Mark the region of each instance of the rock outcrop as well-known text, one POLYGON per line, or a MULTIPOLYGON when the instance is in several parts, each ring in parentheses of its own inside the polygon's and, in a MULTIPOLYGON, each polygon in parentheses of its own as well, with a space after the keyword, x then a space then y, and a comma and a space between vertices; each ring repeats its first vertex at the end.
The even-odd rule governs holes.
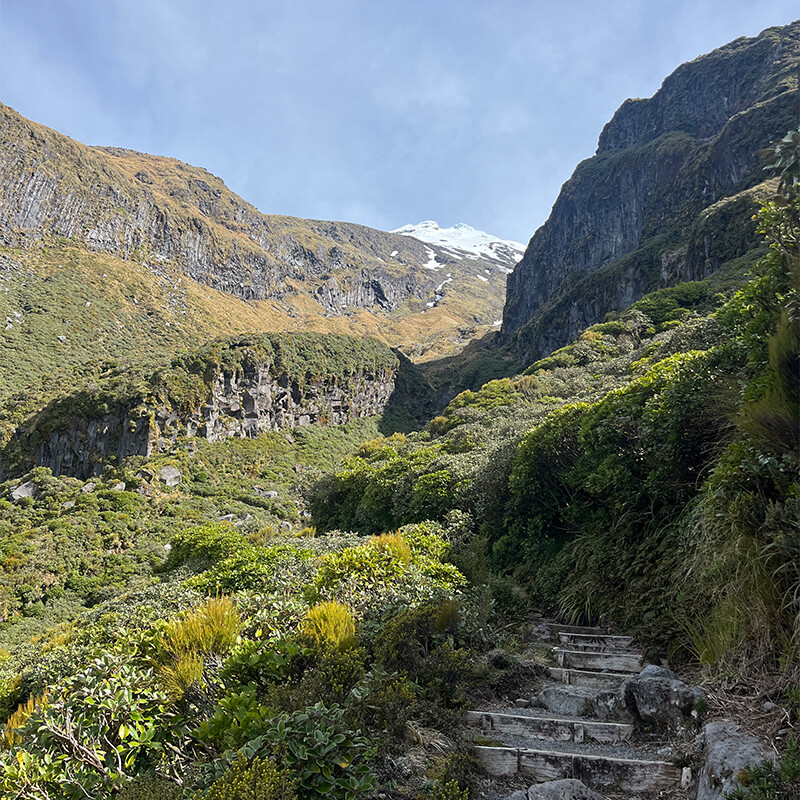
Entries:
POLYGON ((744 732, 733 722, 723 720, 713 722, 706 725, 701 736, 704 747, 704 759, 696 789, 696 800, 720 800, 727 797, 741 785, 740 780, 743 770, 756 766, 765 761, 774 759, 774 754, 767 749, 762 741, 750 734, 744 732))
POLYGON ((0 455, 0 464, 9 474, 34 464, 47 467, 56 475, 64 474, 84 479, 102 472, 105 465, 120 463, 125 457, 169 451, 180 437, 200 437, 213 442, 235 437, 252 437, 270 431, 314 424, 335 425, 384 412, 403 378, 400 369, 414 369, 382 344, 341 336, 276 334, 250 338, 243 343, 185 358, 193 372, 180 362, 151 378, 149 384, 111 402, 103 395, 59 398, 22 427, 0 455), (167 387, 188 387, 182 395, 167 387))
POLYGON ((184 270, 193 280, 246 300, 282 299, 307 292, 333 315, 355 308, 394 311, 409 299, 418 302, 420 311, 435 300, 451 276, 469 281, 494 298, 492 323, 502 302, 506 275, 519 257, 516 252, 497 250, 492 258, 460 255, 452 249, 350 223, 318 221, 262 213, 227 188, 224 182, 204 169, 170 159, 113 147, 89 147, 20 116, 12 109, 0 103, 0 245, 23 247, 54 235, 83 247, 153 266, 168 261, 184 270))
POLYGON ((673 735, 694 732, 697 726, 698 708, 706 700, 705 693, 699 687, 686 685, 673 671, 654 665, 647 665, 640 674, 626 681, 621 690, 629 710, 637 722, 651 729, 666 731, 673 735))
POLYGON ((758 152, 797 123, 797 70, 800 63, 800 21, 786 27, 768 29, 755 39, 742 38, 678 68, 651 99, 626 101, 602 131, 596 155, 580 164, 562 190, 547 221, 534 235, 520 264, 508 280, 501 338, 529 362, 574 339, 586 326, 601 321, 608 311, 619 311, 646 293, 677 282, 707 278, 724 263, 745 254, 759 244, 750 220, 759 198, 750 190, 765 180, 758 152))

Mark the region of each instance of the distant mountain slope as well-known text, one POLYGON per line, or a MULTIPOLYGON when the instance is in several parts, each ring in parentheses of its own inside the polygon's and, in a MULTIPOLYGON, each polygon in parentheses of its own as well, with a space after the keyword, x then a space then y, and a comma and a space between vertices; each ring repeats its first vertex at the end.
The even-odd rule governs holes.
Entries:
MULTIPOLYGON (((408 342, 407 352, 414 357, 429 357, 457 350, 469 339, 492 328, 502 309, 506 275, 498 266, 497 254, 469 261, 452 249, 350 223, 317 221, 263 214, 228 189, 222 180, 204 170, 178 161, 117 148, 89 147, 24 118, 7 106, 0 105, 0 250, 26 271, 36 272, 56 245, 78 249, 84 264, 91 254, 106 254, 139 270, 143 266, 157 276, 161 271, 206 286, 250 304, 243 316, 262 318, 251 330, 295 329, 301 316, 304 328, 323 331, 377 333, 392 346, 408 342)), ((0 310, 12 319, 24 309, 8 306, 0 310)), ((101 297, 106 287, 98 280, 93 290, 101 297)), ((515 259, 508 257, 501 264, 510 269, 515 259)), ((239 331, 223 325, 222 334, 239 331)))
POLYGON ((753 252, 758 245, 751 217, 764 191, 757 188, 765 178, 758 152, 797 124, 800 53, 800 21, 784 27, 768 29, 756 38, 742 38, 678 68, 651 99, 626 100, 602 132, 596 155, 582 162, 563 187, 547 222, 535 233, 520 264, 509 277, 501 338, 520 357, 530 362, 568 342, 608 312, 622 309, 647 292, 682 281, 706 278, 722 266, 753 252))

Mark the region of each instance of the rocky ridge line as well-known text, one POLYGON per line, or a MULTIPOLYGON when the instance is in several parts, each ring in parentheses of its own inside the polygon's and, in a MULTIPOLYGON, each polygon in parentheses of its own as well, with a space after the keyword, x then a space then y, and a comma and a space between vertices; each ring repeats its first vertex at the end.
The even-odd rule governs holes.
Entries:
POLYGON ((759 201, 749 190, 764 181, 759 152, 797 123, 797 70, 800 63, 800 21, 784 27, 768 29, 755 39, 742 38, 678 68, 651 99, 626 101, 602 131, 596 155, 580 164, 564 186, 546 223, 535 233, 522 260, 508 280, 501 338, 525 361, 533 361, 572 340, 586 327, 602 320, 608 311, 620 311, 647 292, 679 282, 707 278, 723 264, 755 249, 759 243, 750 219, 759 201))

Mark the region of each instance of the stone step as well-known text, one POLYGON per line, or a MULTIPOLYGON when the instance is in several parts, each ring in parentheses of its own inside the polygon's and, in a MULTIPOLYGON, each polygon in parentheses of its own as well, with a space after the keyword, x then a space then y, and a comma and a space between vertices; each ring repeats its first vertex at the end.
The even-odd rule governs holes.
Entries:
POLYGON ((568 650, 561 648, 554 648, 554 654, 559 666, 580 670, 607 670, 613 672, 620 672, 639 673, 643 667, 642 658, 639 654, 609 652, 605 653, 576 650, 568 650))
POLYGON ((565 649, 576 651, 611 652, 638 652, 632 637, 617 635, 604 635, 567 633, 558 633, 559 640, 565 649))
POLYGON ((550 677, 554 680, 567 685, 585 687, 613 689, 618 687, 631 677, 631 673, 596 672, 557 667, 549 668, 550 677))
POLYGON ((599 790, 608 789, 644 793, 678 788, 688 777, 680 767, 663 761, 634 758, 623 758, 585 753, 563 752, 551 749, 476 746, 473 753, 488 775, 495 777, 512 775, 518 773, 536 782, 542 782, 567 778, 578 779, 591 788, 599 790))
POLYGON ((467 711, 464 715, 464 722, 471 728, 478 729, 485 735, 492 733, 509 734, 517 736, 532 736, 538 739, 556 742, 591 742, 607 744, 630 740, 633 732, 633 726, 619 723, 582 719, 573 720, 498 712, 489 712, 467 711))

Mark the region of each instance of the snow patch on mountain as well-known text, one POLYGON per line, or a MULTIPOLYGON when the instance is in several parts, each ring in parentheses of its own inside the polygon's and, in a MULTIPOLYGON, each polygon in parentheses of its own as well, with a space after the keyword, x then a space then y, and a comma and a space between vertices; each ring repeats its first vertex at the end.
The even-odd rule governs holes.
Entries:
POLYGON ((428 220, 414 225, 405 225, 390 232, 412 237, 424 242, 446 248, 453 255, 457 257, 453 251, 466 254, 467 258, 487 258, 506 263, 519 260, 525 251, 525 246, 521 243, 510 240, 503 240, 460 222, 449 228, 441 228, 436 221, 428 220))

